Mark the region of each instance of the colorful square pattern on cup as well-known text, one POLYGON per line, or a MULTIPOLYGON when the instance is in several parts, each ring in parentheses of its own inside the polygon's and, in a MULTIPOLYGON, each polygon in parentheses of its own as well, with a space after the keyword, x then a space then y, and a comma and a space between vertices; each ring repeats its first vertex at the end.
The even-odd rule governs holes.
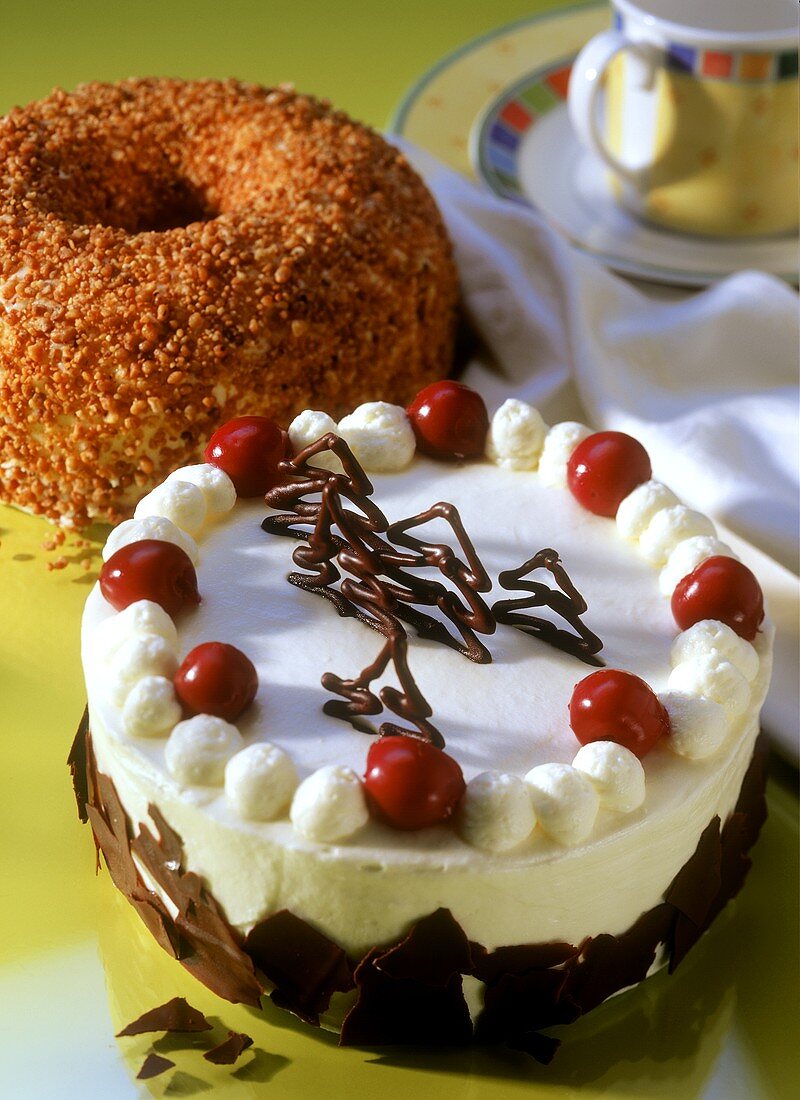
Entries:
POLYGON ((742 54, 740 60, 739 75, 742 80, 765 80, 769 78, 773 60, 773 55, 768 53, 757 53, 753 54, 742 54))
POLYGON ((797 51, 789 51, 778 55, 777 62, 777 73, 778 79, 787 79, 796 77, 798 74, 798 62, 799 60, 797 51))
POLYGON ((734 65, 734 54, 708 50, 702 54, 702 61, 700 75, 714 78, 727 79, 732 76, 734 65))
MULTIPOLYGON (((798 51, 748 53, 713 50, 702 50, 674 42, 665 44, 668 68, 705 78, 738 82, 767 82, 795 78, 798 73, 798 51)), ((614 12, 612 24, 616 30, 623 30, 624 20, 620 12, 614 12)))
POLYGON ((667 46, 667 63, 668 67, 676 70, 690 73, 694 71, 696 65, 698 53, 695 49, 675 44, 671 44, 667 46))

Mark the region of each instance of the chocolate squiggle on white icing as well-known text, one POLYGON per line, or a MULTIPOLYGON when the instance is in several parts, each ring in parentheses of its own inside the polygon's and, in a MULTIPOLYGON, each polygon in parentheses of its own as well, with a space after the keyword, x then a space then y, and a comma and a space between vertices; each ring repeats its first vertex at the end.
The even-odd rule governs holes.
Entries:
POLYGON ((519 590, 530 592, 529 596, 511 600, 498 601, 491 607, 497 622, 512 626, 592 666, 604 666, 605 662, 597 656, 603 646, 602 640, 582 622, 581 617, 587 610, 588 606, 583 596, 578 592, 560 561, 557 550, 544 548, 515 569, 503 571, 498 578, 500 586, 510 591, 519 590), (562 628, 545 618, 519 613, 524 610, 537 607, 546 607, 552 610, 569 624, 574 632, 562 628), (539 568, 547 568, 560 588, 552 589, 544 583, 525 579, 530 573, 539 568))

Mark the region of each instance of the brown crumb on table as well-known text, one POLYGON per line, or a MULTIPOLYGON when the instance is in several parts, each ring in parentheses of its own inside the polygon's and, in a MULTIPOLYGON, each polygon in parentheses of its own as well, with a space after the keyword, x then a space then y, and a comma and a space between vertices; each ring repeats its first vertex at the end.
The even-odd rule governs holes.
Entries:
POLYGON ((67 536, 65 531, 63 529, 59 529, 41 543, 42 548, 47 551, 52 551, 59 547, 63 546, 67 536))
POLYGON ((67 567, 69 563, 67 557, 61 556, 54 561, 46 562, 49 571, 57 570, 61 570, 67 567))

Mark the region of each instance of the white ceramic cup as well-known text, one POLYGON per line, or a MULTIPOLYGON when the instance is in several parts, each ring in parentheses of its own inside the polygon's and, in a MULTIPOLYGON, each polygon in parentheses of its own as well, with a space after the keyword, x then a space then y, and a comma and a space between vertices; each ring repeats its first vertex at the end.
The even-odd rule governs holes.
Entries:
POLYGON ((750 236, 783 233, 796 229, 798 223, 797 58, 797 8, 795 0, 612 0, 615 26, 593 38, 576 58, 570 81, 568 101, 571 121, 581 142, 608 166, 616 199, 637 215, 672 229, 705 235, 750 236), (601 119, 600 88, 605 87, 605 109, 601 119))

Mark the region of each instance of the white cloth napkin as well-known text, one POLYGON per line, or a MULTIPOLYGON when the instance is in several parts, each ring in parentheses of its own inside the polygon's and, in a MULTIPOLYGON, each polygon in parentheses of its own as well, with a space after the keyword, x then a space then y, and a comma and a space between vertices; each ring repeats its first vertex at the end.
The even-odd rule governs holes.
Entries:
POLYGON ((779 608, 770 607, 780 624, 776 675, 764 719, 780 746, 796 760, 798 731, 797 672, 798 626, 796 616, 800 495, 797 373, 800 338, 795 292, 776 278, 757 271, 741 271, 701 293, 658 300, 629 284, 568 244, 534 212, 496 198, 416 148, 403 144, 404 151, 432 189, 453 239, 467 312, 491 353, 492 363, 471 363, 464 379, 481 391, 492 409, 512 394, 536 405, 549 422, 575 418, 595 427, 625 430, 639 438, 650 452, 655 477, 664 481, 688 504, 705 512, 785 567, 775 566, 779 608))

